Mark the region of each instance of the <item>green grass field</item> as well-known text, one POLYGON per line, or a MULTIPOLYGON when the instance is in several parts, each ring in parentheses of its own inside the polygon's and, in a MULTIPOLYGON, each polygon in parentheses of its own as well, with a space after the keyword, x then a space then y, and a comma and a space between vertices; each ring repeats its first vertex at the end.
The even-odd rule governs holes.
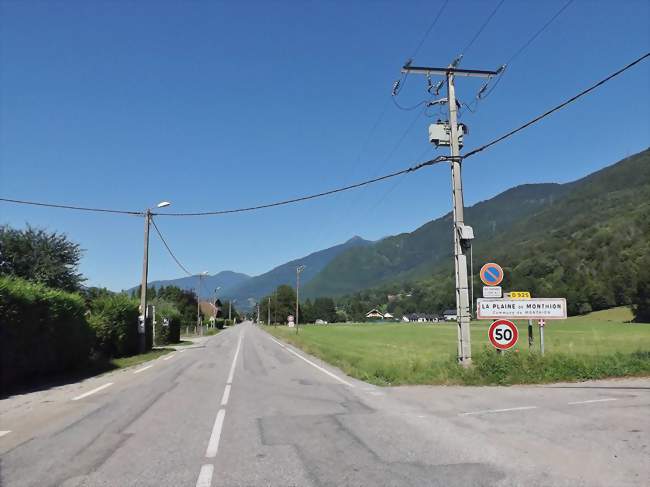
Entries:
POLYGON ((627 308, 617 308, 561 321, 549 321, 545 329, 545 358, 538 355, 539 336, 537 324, 534 328, 535 346, 529 351, 527 340, 527 321, 517 322, 520 334, 519 341, 514 349, 498 356, 489 343, 487 336, 488 322, 473 322, 471 329, 474 366, 470 371, 465 370, 455 365, 457 327, 455 323, 433 324, 416 324, 408 323, 315 325, 301 326, 299 334, 286 327, 266 327, 267 331, 342 369, 349 375, 377 384, 499 384, 545 382, 560 380, 576 380, 625 375, 650 375, 650 324, 627 323, 633 317, 627 308))

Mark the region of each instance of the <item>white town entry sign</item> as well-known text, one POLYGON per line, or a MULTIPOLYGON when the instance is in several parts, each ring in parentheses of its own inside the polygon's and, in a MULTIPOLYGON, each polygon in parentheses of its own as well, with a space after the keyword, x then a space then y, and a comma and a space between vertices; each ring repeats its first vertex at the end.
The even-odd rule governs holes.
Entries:
POLYGON ((518 299, 495 299, 483 298, 477 300, 477 319, 504 318, 559 320, 567 318, 566 298, 540 298, 518 299))

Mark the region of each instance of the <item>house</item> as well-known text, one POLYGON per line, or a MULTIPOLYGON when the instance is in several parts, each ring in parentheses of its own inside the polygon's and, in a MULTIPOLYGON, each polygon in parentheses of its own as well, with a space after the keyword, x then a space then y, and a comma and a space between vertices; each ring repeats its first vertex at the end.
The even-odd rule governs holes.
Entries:
POLYGON ((385 317, 384 316, 380 311, 376 309, 373 309, 370 311, 365 315, 367 319, 382 319, 385 317))
POLYGON ((457 319, 457 311, 454 309, 448 309, 443 312, 443 316, 445 321, 456 321, 457 319))
POLYGON ((426 323, 430 322, 435 323, 439 322, 440 320, 438 316, 433 314, 419 313, 412 313, 402 317, 402 321, 407 322, 426 323))
POLYGON ((385 319, 391 320, 394 319, 394 315, 391 315, 393 314, 387 312, 387 313, 384 314, 383 317, 385 319))
POLYGON ((315 324, 327 324, 328 322, 324 320, 320 319, 316 319, 315 322, 315 324))

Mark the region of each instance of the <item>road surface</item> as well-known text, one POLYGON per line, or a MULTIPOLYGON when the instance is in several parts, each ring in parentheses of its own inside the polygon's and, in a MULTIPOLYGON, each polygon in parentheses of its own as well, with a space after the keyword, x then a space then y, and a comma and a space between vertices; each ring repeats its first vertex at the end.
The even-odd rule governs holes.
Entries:
POLYGON ((334 368, 281 343, 248 322, 202 341, 200 345, 170 354, 149 363, 52 389, 0 400, 0 483, 3 487, 56 486, 301 486, 590 486, 643 486, 650 482, 650 379, 637 379, 522 387, 410 387, 380 388, 349 378, 334 368))

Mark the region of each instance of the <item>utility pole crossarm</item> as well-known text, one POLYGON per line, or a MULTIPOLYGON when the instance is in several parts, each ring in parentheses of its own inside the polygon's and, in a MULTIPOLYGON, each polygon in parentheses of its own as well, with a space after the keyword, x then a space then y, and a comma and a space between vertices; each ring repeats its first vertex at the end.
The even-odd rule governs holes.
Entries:
POLYGON ((450 67, 443 68, 433 67, 421 67, 405 65, 401 70, 402 73, 406 73, 435 75, 446 76, 450 74, 457 76, 489 78, 497 75, 498 71, 480 70, 476 70, 462 69, 450 67))

